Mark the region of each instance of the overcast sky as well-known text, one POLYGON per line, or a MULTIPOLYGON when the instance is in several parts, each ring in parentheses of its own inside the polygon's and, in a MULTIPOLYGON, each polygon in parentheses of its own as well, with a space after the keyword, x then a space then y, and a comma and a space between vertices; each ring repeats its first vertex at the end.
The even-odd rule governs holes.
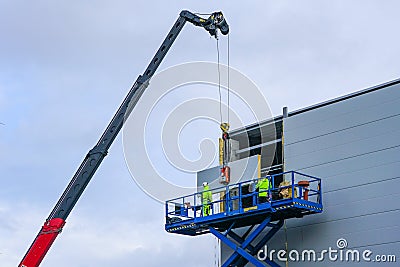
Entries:
MULTIPOLYGON (((186 1, 40 1, 0 0, 0 262, 0 266, 17 266, 86 153, 96 142, 135 79, 145 68, 182 9, 205 13, 222 10, 230 25, 230 63, 256 83, 268 101, 274 115, 281 115, 283 105, 294 110, 398 78, 400 66, 400 40, 398 33, 400 2, 387 0, 287 1, 213 1, 197 3, 186 1)), ((118 136, 105 160, 70 216, 64 229, 40 266, 83 266, 213 266, 215 259, 215 240, 209 236, 191 238, 167 234, 164 230, 164 207, 142 192, 132 179, 125 163, 122 145, 122 138, 118 136)), ((160 70, 180 63, 196 61, 216 61, 215 42, 205 31, 187 24, 161 65, 160 70)), ((203 131, 199 137, 185 138, 186 150, 205 136, 203 131)), ((174 175, 179 176, 181 171, 175 169, 174 175)), ((226 47, 221 47, 221 53, 226 53, 226 47)), ((226 55, 220 59, 226 63, 226 55)))

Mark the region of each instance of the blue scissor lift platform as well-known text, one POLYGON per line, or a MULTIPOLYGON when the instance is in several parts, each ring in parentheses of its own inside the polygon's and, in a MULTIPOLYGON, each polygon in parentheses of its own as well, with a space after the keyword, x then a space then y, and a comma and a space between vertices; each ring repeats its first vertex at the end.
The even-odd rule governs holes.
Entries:
MULTIPOLYGON (((203 204, 202 197, 203 191, 166 201, 166 221, 165 228, 167 232, 193 236, 211 233, 235 251, 222 265, 223 267, 232 266, 245 266, 249 261, 257 267, 266 265, 256 258, 256 254, 282 226, 285 219, 302 217, 310 214, 321 213, 323 209, 322 205, 321 182, 320 178, 293 171, 282 173, 232 184, 210 190, 214 201, 203 204), (268 197, 266 202, 260 203, 258 196, 264 190, 255 190, 255 186, 261 179, 268 179, 271 185, 267 192, 268 197), (242 227, 248 227, 244 234, 240 235, 233 230, 242 227), (274 186, 277 179, 287 181, 285 186, 274 186), (258 236, 260 241, 256 244, 252 244, 258 236), (271 228, 265 235, 266 228, 271 228)), ((280 266, 271 259, 266 258, 265 263, 271 266, 280 266)))

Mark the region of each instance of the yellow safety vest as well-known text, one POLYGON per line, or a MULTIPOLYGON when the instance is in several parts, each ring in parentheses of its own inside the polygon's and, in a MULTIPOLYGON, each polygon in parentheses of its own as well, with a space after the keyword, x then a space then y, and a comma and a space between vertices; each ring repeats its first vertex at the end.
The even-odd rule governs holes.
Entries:
POLYGON ((267 178, 262 178, 264 179, 260 179, 256 185, 256 190, 258 187, 259 191, 259 197, 267 197, 268 195, 268 189, 272 188, 272 186, 270 182, 267 178))
POLYGON ((208 186, 204 186, 202 194, 202 200, 203 204, 206 204, 212 202, 212 192, 210 190, 209 186, 207 185, 208 186))

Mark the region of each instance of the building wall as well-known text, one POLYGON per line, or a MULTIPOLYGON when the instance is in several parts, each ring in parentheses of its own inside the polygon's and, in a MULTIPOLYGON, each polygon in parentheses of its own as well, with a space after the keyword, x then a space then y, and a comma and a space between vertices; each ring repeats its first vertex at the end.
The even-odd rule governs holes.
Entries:
MULTIPOLYGON (((330 247, 337 250, 336 241, 340 238, 346 238, 349 249, 357 249, 361 252, 366 249, 373 251, 372 257, 377 254, 396 254, 397 263, 360 263, 340 261, 332 262, 326 257, 324 262, 289 262, 289 266, 398 266, 400 259, 400 139, 400 83, 377 90, 365 93, 300 113, 296 112, 284 120, 284 160, 285 170, 294 170, 319 177, 323 179, 323 200, 324 210, 322 214, 305 216, 304 218, 287 220, 286 227, 277 233, 268 245, 269 249, 284 249, 287 241, 289 251, 293 249, 299 250, 310 249, 321 251, 330 247)), ((222 247, 222 259, 229 255, 229 250, 222 247)), ((281 266, 285 266, 284 262, 277 261, 281 266)))
MULTIPOLYGON (((348 248, 368 249, 376 253, 387 253, 398 254, 400 250, 400 170, 400 85, 397 84, 315 109, 286 118, 284 122, 284 161, 286 170, 295 170, 323 178, 323 195, 324 213, 317 215, 313 215, 287 221, 288 248, 326 250, 329 246, 336 248, 336 239, 345 238, 348 243, 348 248)), ((353 264, 338 261, 334 263, 328 261, 324 264, 318 263, 318 266, 349 266, 353 264)), ((274 241, 277 246, 284 247, 281 241, 286 239, 283 231, 274 241)), ((309 266, 309 263, 297 263, 290 266, 309 266)), ((396 256, 400 262, 400 255, 396 256)))

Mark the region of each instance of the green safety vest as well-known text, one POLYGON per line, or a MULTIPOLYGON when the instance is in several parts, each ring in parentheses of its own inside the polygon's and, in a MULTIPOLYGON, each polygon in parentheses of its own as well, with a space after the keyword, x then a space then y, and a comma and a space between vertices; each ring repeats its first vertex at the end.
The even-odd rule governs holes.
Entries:
POLYGON ((208 185, 206 186, 204 186, 203 189, 202 196, 202 200, 203 204, 208 204, 206 203, 212 202, 212 191, 211 193, 210 189, 208 185))
POLYGON ((264 179, 260 179, 256 185, 256 190, 258 187, 259 191, 259 197, 267 197, 268 195, 268 189, 272 188, 272 186, 270 182, 267 178, 262 178, 264 179))

